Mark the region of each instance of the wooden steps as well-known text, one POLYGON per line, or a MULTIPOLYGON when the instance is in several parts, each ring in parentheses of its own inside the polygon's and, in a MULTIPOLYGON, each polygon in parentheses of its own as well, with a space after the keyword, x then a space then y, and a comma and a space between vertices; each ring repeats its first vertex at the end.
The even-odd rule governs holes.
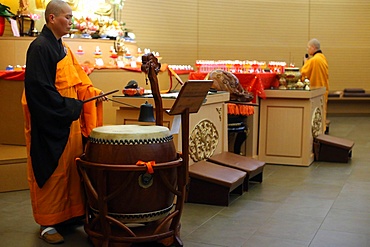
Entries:
POLYGON ((243 193, 243 182, 247 174, 245 172, 223 166, 203 160, 193 164, 189 168, 190 184, 187 202, 224 206, 228 206, 230 202, 230 193, 236 193, 240 195, 243 193))
POLYGON ((221 165, 236 169, 243 171, 247 173, 247 175, 244 181, 244 190, 248 192, 249 186, 250 181, 258 182, 262 183, 263 177, 263 171, 265 164, 265 162, 244 156, 239 155, 229 152, 223 152, 213 156, 208 159, 208 161, 221 165))
POLYGON ((223 152, 213 156, 206 160, 200 161, 190 165, 189 170, 190 181, 187 202, 207 204, 224 206, 228 206, 230 202, 230 195, 234 193, 242 195, 243 191, 248 191, 250 181, 262 182, 265 163, 254 159, 229 152, 223 152))

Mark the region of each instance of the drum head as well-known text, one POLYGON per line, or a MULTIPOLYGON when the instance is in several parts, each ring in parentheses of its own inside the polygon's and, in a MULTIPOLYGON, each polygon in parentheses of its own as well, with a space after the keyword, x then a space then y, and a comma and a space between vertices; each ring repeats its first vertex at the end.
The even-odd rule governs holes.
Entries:
POLYGON ((93 129, 89 137, 92 142, 112 142, 112 144, 119 142, 127 143, 132 144, 139 141, 144 142, 154 141, 158 143, 160 141, 168 141, 168 138, 171 136, 168 128, 163 126, 152 126, 130 125, 109 125, 98 127, 93 129))

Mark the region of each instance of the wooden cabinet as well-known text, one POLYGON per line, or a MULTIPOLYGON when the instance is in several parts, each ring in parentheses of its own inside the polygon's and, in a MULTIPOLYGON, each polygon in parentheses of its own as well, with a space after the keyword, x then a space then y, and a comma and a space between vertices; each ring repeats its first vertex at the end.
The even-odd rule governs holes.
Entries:
POLYGON ((308 91, 300 90, 266 90, 266 99, 260 99, 260 106, 259 151, 259 159, 267 163, 276 164, 304 166, 308 166, 314 161, 313 144, 314 136, 324 132, 325 124, 323 124, 323 95, 325 92, 325 88, 319 88, 308 91))
POLYGON ((25 145, 24 122, 23 112, 21 103, 21 99, 24 86, 23 81, 17 81, 0 79, 0 114, 2 119, 0 122, 0 144, 17 145, 25 145))

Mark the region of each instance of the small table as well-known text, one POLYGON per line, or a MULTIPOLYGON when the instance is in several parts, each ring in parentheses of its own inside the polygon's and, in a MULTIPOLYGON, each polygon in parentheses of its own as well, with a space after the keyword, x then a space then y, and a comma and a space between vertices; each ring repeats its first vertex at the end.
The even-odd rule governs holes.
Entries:
POLYGON ((303 90, 266 90, 266 99, 260 99, 260 117, 259 140, 259 160, 272 164, 294 165, 301 166, 309 166, 314 160, 313 143, 314 137, 324 132, 325 128, 325 124, 322 117, 323 111, 323 96, 325 92, 325 88, 317 88, 309 91, 303 90))

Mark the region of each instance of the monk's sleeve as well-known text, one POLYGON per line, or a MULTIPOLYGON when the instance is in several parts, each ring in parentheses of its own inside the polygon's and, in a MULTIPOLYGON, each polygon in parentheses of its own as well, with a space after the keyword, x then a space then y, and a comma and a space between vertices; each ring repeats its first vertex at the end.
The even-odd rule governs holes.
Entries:
MULTIPOLYGON (((93 128, 103 125, 103 109, 102 102, 92 101, 84 103, 82 113, 80 119, 81 125, 81 129, 83 136, 88 137, 93 128)), ((77 86, 78 98, 81 100, 85 100, 98 95, 102 92, 100 89, 94 88, 92 83, 90 79, 86 73, 82 68, 71 51, 70 52, 73 57, 73 63, 82 83, 77 86)))
POLYGON ((30 113, 31 123, 31 143, 30 154, 35 177, 40 188, 51 175, 57 166, 60 157, 68 140, 71 123, 79 118, 82 106, 82 102, 78 100, 61 96, 55 86, 55 78, 56 68, 51 66, 59 59, 51 49, 46 48, 45 44, 35 44, 30 47, 27 54, 25 82, 25 92, 27 104, 30 113))
POLYGON ((312 61, 310 60, 311 59, 307 60, 305 64, 302 67, 300 71, 301 73, 301 77, 302 81, 306 78, 310 78, 311 76, 312 67, 311 64, 312 61))

